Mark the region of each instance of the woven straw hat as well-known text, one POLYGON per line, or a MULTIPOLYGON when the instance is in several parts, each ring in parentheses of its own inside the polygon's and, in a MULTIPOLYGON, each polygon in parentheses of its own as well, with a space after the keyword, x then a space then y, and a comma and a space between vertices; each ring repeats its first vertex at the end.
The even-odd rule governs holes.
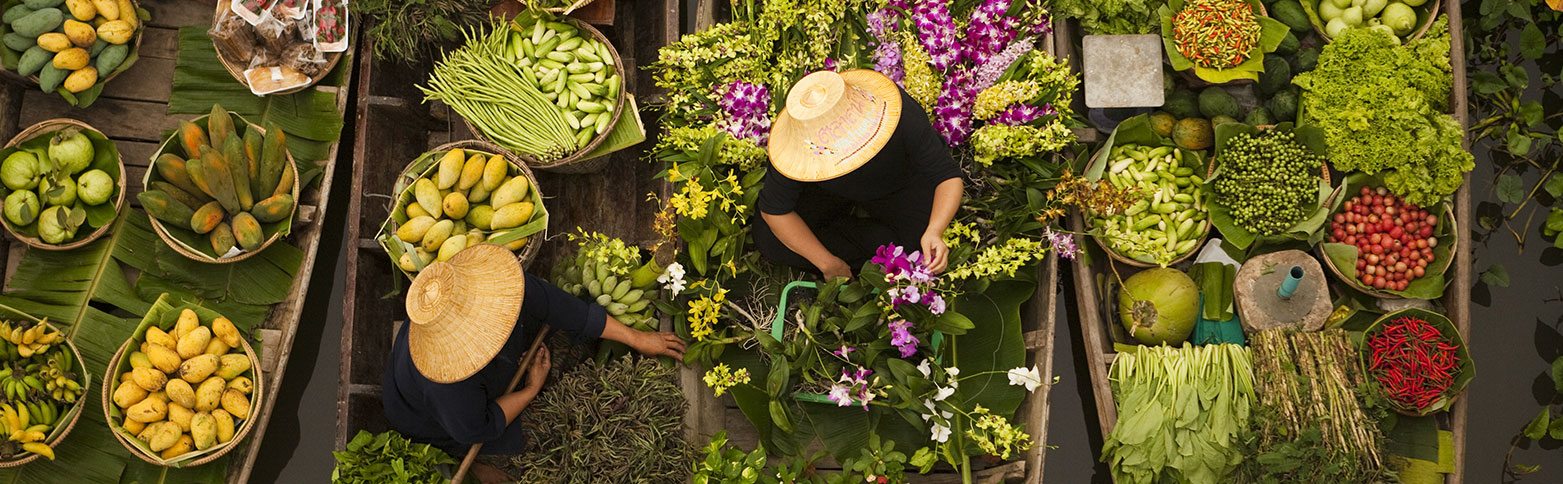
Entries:
POLYGON ((772 127, 768 149, 771 164, 780 173, 794 180, 809 182, 824 181, 844 175, 860 167, 877 154, 893 134, 899 120, 902 106, 899 90, 889 78, 873 70, 859 69, 839 73, 828 71, 815 72, 798 81, 788 93, 785 106, 772 127))
POLYGON ((410 321, 409 346, 414 365, 426 378, 439 383, 453 383, 466 379, 488 364, 505 344, 516 324, 523 301, 525 276, 513 253, 498 245, 480 244, 464 249, 448 261, 432 263, 419 272, 409 288, 405 303, 410 321))

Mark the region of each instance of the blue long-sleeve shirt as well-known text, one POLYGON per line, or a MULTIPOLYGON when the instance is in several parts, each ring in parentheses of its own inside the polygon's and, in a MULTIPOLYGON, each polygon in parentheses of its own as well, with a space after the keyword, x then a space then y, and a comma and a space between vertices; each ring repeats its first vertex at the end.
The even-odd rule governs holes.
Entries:
POLYGON ((524 356, 532 332, 522 330, 542 323, 570 335, 578 345, 600 337, 606 323, 606 312, 601 306, 583 301, 538 277, 527 273, 525 295, 517 325, 500 351, 489 364, 467 379, 447 385, 430 381, 416 368, 409 351, 407 329, 397 335, 383 381, 383 406, 391 427, 412 440, 431 444, 459 457, 473 444, 484 443, 483 454, 515 454, 525 450, 526 442, 519 420, 507 426, 503 411, 495 399, 513 390, 506 388, 519 366, 519 359, 524 356))

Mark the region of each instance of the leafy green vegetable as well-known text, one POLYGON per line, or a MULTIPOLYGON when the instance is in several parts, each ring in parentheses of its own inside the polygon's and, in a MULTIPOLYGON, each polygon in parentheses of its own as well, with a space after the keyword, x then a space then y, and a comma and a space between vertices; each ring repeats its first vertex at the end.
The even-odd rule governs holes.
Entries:
POLYGON ((1157 33, 1161 23, 1156 10, 1167 3, 1163 0, 1057 0, 1051 5, 1052 13, 1062 19, 1069 18, 1078 19, 1084 33, 1088 35, 1108 35, 1157 33))
POLYGON ((366 36, 372 43, 376 57, 411 63, 438 50, 439 45, 460 39, 460 27, 481 24, 487 20, 490 6, 496 2, 492 0, 358 0, 350 4, 353 13, 369 20, 366 36))
POLYGON ((332 484, 377 484, 386 483, 409 484, 441 484, 447 481, 435 467, 442 464, 455 464, 454 459, 443 451, 428 444, 415 444, 393 430, 376 436, 361 430, 347 446, 347 450, 333 453, 337 462, 332 474, 332 484))
POLYGON ((1119 417, 1112 433, 1105 437, 1102 459, 1109 463, 1113 477, 1120 484, 1149 484, 1161 482, 1180 482, 1190 484, 1210 484, 1224 482, 1244 457, 1236 436, 1249 425, 1250 407, 1254 400, 1253 375, 1248 348, 1227 344, 1193 347, 1186 344, 1182 348, 1138 346, 1136 351, 1119 353, 1111 369, 1119 417))
POLYGON ((1473 156, 1462 148, 1463 128, 1446 112, 1452 82, 1446 17, 1440 19, 1426 36, 1401 48, 1392 37, 1367 29, 1348 30, 1323 49, 1316 70, 1296 76, 1293 82, 1304 90, 1302 105, 1307 121, 1324 129, 1333 165, 1339 170, 1381 174, 1389 190, 1412 204, 1431 206, 1454 192, 1462 182, 1462 174, 1474 168, 1473 156))

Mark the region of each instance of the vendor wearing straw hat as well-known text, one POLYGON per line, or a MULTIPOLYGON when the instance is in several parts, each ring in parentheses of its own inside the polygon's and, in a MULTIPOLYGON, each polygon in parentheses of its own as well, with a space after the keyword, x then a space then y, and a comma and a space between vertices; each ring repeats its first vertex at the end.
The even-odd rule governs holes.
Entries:
POLYGON ((959 207, 963 186, 962 173, 939 134, 932 126, 923 108, 885 76, 870 70, 853 70, 845 72, 818 71, 795 83, 770 133, 768 152, 772 169, 767 173, 757 203, 761 216, 755 223, 756 244, 762 253, 772 260, 795 267, 818 270, 827 278, 851 276, 853 268, 868 260, 879 246, 890 243, 922 252, 926 267, 936 273, 945 269, 949 251, 941 236, 959 207))
MULTIPOLYGON (((570 336, 578 345, 599 337, 621 342, 646 355, 681 358, 686 345, 675 334, 634 331, 606 314, 603 307, 583 301, 522 270, 513 253, 497 245, 481 244, 463 250, 448 261, 432 263, 419 273, 409 288, 405 304, 411 324, 397 335, 383 383, 383 406, 391 427, 414 441, 429 443, 457 456, 464 455, 469 445, 482 443, 484 454, 518 454, 525 448, 526 440, 516 417, 538 394, 550 366, 546 348, 540 348, 521 389, 507 389, 529 344, 522 327, 545 324, 570 336)), ((475 468, 479 476, 494 469, 475 468)))

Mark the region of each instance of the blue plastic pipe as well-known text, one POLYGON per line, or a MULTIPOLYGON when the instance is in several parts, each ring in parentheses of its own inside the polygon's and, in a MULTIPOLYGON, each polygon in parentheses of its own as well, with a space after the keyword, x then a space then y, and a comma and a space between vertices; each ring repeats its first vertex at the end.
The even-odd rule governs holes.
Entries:
POLYGON ((1286 277, 1283 281, 1278 290, 1278 295, 1283 299, 1290 299, 1293 295, 1304 275, 1304 270, 1299 266, 1293 266, 1288 272, 1286 277))

